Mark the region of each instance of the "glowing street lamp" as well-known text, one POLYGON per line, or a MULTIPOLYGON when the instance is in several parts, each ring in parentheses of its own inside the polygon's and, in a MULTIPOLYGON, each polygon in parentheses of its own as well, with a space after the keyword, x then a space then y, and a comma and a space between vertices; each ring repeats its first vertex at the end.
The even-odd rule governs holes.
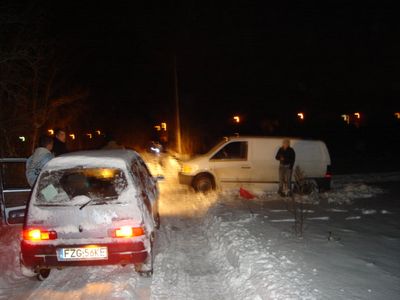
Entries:
POLYGON ((54 135, 54 130, 52 129, 48 129, 48 132, 50 135, 54 135))
POLYGON ((341 116, 346 123, 349 124, 350 122, 350 116, 346 114, 345 114, 341 115, 341 116))
POLYGON ((400 112, 395 112, 394 115, 397 119, 400 119, 400 112))
POLYGON ((96 133, 99 135, 101 135, 101 131, 100 130, 96 130, 96 133))
POLYGON ((161 126, 159 125, 157 125, 153 127, 158 131, 161 131, 161 126))
POLYGON ((361 118, 361 114, 359 112, 355 112, 354 115, 357 119, 360 119, 361 118))
POLYGON ((236 116, 233 117, 235 123, 240 123, 240 117, 236 115, 236 116))
POLYGON ((297 115, 300 120, 304 120, 304 116, 305 118, 304 113, 300 112, 298 113, 297 114, 297 115))
POLYGON ((69 134, 70 138, 73 140, 75 140, 76 137, 75 134, 69 134))
POLYGON ((85 135, 89 137, 89 139, 93 139, 91 138, 93 137, 91 133, 88 133, 85 135))
POLYGON ((27 141, 25 140, 27 139, 23 136, 19 136, 19 139, 23 142, 27 141))
POLYGON ((161 124, 161 128, 165 131, 167 131, 167 123, 166 122, 162 122, 161 124))

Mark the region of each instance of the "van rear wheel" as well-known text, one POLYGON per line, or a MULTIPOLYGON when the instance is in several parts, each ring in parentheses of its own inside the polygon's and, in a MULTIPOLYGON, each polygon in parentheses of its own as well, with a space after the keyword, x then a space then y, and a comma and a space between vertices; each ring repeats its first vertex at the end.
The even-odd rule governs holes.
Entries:
POLYGON ((214 188, 212 176, 205 174, 201 174, 197 176, 196 176, 194 180, 192 185, 196 192, 200 192, 205 193, 210 191, 214 188))

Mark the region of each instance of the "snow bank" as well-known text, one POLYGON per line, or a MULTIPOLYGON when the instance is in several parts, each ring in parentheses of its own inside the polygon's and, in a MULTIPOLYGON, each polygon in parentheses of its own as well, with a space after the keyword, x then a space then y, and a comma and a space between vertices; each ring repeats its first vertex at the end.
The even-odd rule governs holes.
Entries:
MULTIPOLYGON (((298 258, 294 252, 290 252, 280 249, 275 238, 266 239, 262 232, 258 236, 253 233, 265 230, 259 227, 261 223, 255 217, 251 217, 247 212, 235 216, 235 211, 227 215, 227 208, 231 205, 235 206, 241 199, 235 199, 236 204, 224 205, 224 200, 210 211, 205 223, 212 248, 218 256, 217 263, 224 281, 228 282, 233 291, 234 299, 316 299, 319 293, 312 288, 312 280, 306 277, 304 266, 298 262, 298 258)), ((275 231, 271 236, 280 234, 275 231)))

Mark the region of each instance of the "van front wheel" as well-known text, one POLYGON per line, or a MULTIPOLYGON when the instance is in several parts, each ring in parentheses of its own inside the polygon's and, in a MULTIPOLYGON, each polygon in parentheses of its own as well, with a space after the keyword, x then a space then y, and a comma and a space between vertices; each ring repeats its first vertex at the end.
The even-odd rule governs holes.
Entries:
POLYGON ((201 174, 197 176, 196 176, 194 180, 192 185, 196 192, 200 192, 205 193, 210 191, 214 188, 212 176, 205 174, 201 174))

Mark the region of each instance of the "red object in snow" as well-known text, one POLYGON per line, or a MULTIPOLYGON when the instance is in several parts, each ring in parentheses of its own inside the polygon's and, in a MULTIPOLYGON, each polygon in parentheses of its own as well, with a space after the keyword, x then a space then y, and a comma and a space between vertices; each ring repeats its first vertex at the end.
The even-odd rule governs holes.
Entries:
POLYGON ((239 191, 239 193, 241 197, 246 199, 249 200, 255 198, 255 196, 248 191, 244 189, 241 187, 239 191))

